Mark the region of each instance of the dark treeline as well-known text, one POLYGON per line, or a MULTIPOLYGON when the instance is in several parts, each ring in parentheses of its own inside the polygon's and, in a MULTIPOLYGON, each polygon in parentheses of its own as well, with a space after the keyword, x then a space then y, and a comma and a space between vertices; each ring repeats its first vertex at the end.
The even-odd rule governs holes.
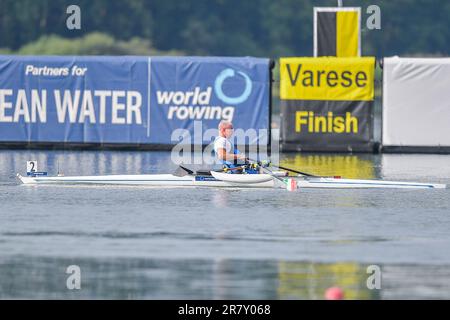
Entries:
MULTIPOLYGON (((312 1, 308 0, 128 0, 0 0, 0 48, 16 50, 29 43, 36 41, 42 36, 55 35, 65 38, 78 38, 94 32, 106 34, 123 43, 133 38, 137 38, 145 40, 158 50, 180 52, 191 55, 245 55, 274 57, 285 56, 311 56, 312 52, 313 6, 336 6, 336 0, 312 1), (82 29, 75 31, 66 29, 66 8, 72 4, 80 5, 82 16, 82 29)), ((448 55, 450 50, 450 0, 361 0, 344 0, 345 6, 361 6, 362 12, 363 54, 368 55, 384 56, 397 55, 448 55), (366 9, 371 3, 381 6, 382 30, 367 30, 365 22, 367 18, 366 9)))

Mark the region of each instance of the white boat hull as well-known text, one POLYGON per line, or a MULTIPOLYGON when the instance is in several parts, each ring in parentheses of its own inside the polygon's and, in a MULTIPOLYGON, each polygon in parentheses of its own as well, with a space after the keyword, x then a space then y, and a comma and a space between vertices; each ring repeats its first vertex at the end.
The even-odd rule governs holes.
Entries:
MULTIPOLYGON (((224 174, 216 175, 216 178, 209 176, 198 176, 188 175, 180 177, 169 174, 133 175, 116 175, 94 176, 41 176, 37 177, 27 176, 21 176, 19 173, 17 176, 23 184, 28 185, 46 184, 49 185, 57 184, 68 185, 131 185, 144 186, 167 187, 233 187, 256 188, 274 188, 275 184, 271 175, 266 174, 252 175, 224 174), (217 179, 218 176, 223 179, 217 179)), ((331 188, 335 189, 374 188, 392 188, 415 189, 427 189, 446 188, 445 184, 405 182, 374 180, 345 179, 327 178, 308 178, 296 177, 298 189, 307 188, 331 188)))
POLYGON ((445 189, 447 185, 443 184, 428 183, 406 182, 393 181, 373 180, 343 179, 326 178, 314 178, 306 180, 301 180, 297 181, 298 188, 349 188, 353 189, 358 188, 362 189, 367 188, 387 188, 418 189, 445 189))
MULTIPOLYGON (((297 188, 401 188, 418 189, 441 188, 446 188, 446 184, 435 184, 425 183, 407 182, 372 180, 344 179, 339 178, 317 177, 296 177, 297 183, 297 188)), ((240 181, 243 183, 249 183, 259 181, 259 182, 273 180, 272 176, 268 174, 254 174, 247 175, 229 174, 218 172, 211 172, 214 177, 219 180, 236 183, 240 181)))

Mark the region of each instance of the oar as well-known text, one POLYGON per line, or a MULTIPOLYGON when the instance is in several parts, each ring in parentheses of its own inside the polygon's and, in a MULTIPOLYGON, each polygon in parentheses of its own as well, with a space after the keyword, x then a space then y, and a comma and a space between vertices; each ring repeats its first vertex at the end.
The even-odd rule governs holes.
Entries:
POLYGON ((303 172, 296 170, 281 166, 277 165, 273 165, 276 167, 280 169, 281 169, 295 173, 310 177, 322 177, 320 176, 319 176, 303 172))
POLYGON ((317 178, 332 178, 339 179, 343 178, 339 175, 331 176, 321 176, 310 174, 303 172, 299 171, 284 167, 280 166, 274 165, 275 167, 288 171, 295 173, 297 173, 308 177, 317 178))
MULTIPOLYGON (((194 171, 191 170, 181 165, 180 164, 173 174, 174 176, 181 177, 189 175, 193 175, 195 174, 194 171)), ((225 168, 219 171, 239 170, 243 169, 245 167, 243 166, 238 166, 240 167, 229 168, 225 168)))
POLYGON ((245 165, 241 165, 243 166, 233 167, 231 168, 225 167, 221 170, 219 170, 225 172, 229 171, 238 170, 243 170, 245 167, 245 165))
POLYGON ((188 175, 192 175, 194 172, 191 170, 181 165, 180 164, 173 174, 174 176, 181 177, 188 175))
MULTIPOLYGON (((305 176, 310 177, 320 178, 324 176, 312 175, 314 174, 312 174, 300 171, 285 167, 278 165, 273 165, 272 163, 272 167, 273 166, 280 169, 295 173, 305 176)), ((249 160, 253 162, 258 163, 257 161, 250 159, 249 160)))
POLYGON ((277 176, 271 171, 264 167, 260 166, 261 171, 262 171, 267 174, 273 177, 273 181, 279 183, 277 184, 283 188, 287 188, 288 183, 283 179, 277 176))

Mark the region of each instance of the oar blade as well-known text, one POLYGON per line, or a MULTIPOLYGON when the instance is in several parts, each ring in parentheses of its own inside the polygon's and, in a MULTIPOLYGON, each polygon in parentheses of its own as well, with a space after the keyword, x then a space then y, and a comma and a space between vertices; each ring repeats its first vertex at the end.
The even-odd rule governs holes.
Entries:
POLYGON ((180 165, 179 166, 175 171, 173 174, 174 176, 181 177, 188 175, 192 175, 194 172, 191 170, 180 165))

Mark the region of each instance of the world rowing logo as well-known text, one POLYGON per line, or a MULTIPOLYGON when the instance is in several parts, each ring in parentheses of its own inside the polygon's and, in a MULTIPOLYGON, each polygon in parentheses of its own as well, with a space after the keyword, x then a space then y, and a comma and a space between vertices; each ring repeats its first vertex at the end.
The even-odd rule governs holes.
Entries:
POLYGON ((236 71, 230 68, 226 68, 219 73, 215 79, 213 86, 201 87, 200 85, 196 86, 189 91, 179 90, 175 91, 156 90, 157 105, 162 105, 167 107, 167 119, 190 120, 213 120, 211 119, 232 121, 234 116, 235 109, 238 105, 247 101, 252 91, 252 82, 249 76, 245 73, 240 71, 236 71), (232 82, 228 78, 233 78, 234 82, 232 86, 233 91, 230 91, 227 82, 232 82))
POLYGON ((220 73, 215 80, 214 88, 216 96, 225 103, 232 105, 240 104, 246 101, 250 95, 252 90, 252 82, 248 75, 243 72, 239 71, 238 70, 238 74, 244 78, 245 82, 245 88, 243 92, 240 96, 234 97, 230 97, 226 95, 223 91, 222 87, 224 82, 227 78, 234 77, 236 74, 233 69, 227 68, 220 73))

